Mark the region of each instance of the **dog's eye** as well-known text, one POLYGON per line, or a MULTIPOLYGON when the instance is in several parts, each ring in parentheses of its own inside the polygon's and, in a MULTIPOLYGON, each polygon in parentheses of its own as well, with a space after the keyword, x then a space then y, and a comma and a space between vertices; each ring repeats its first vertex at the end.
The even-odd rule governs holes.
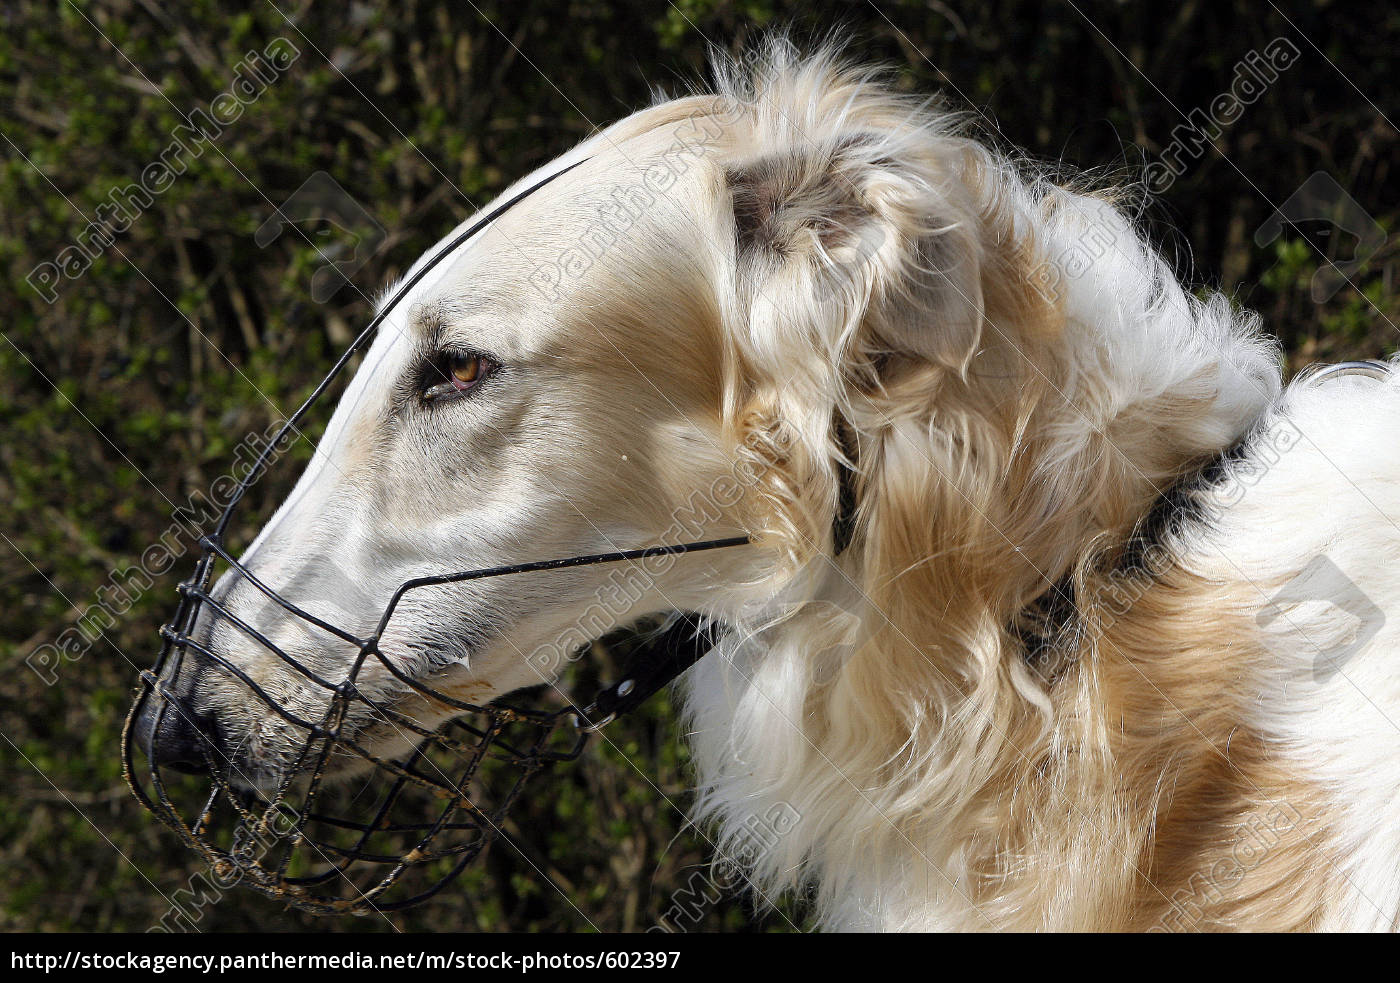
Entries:
POLYGON ((464 353, 445 352, 438 356, 430 366, 422 396, 426 402, 463 394, 478 386, 494 368, 494 363, 484 355, 464 353))

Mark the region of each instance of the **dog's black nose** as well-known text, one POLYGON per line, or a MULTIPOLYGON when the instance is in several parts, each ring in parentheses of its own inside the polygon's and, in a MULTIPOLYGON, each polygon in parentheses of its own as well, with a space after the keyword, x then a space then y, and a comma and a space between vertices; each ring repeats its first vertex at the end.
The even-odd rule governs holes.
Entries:
POLYGON ((151 763, 189 774, 206 773, 209 769, 209 756, 217 763, 221 758, 216 729, 211 719, 198 715, 182 701, 164 698, 158 691, 149 694, 136 722, 136 736, 139 745, 151 763))

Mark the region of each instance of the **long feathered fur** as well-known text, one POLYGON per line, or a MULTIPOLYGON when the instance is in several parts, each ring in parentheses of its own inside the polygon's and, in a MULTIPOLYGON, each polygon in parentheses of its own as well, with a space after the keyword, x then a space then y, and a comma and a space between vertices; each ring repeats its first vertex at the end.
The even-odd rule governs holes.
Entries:
POLYGON ((1325 925, 1338 878, 1318 776, 1288 763, 1272 723, 1257 712, 1262 677, 1276 661, 1255 624, 1266 595, 1308 558, 1298 550, 1264 582, 1220 570, 1220 493, 1204 481, 1191 502, 1204 520, 1166 529, 1155 568, 1122 580, 1132 535, 1159 497, 1251 435, 1267 434, 1280 391, 1279 354, 1251 316, 1217 293, 1187 291, 1110 194, 1073 190, 965 135, 957 116, 892 91, 877 73, 848 66, 829 50, 804 59, 778 41, 754 64, 721 66, 719 98, 741 106, 724 172, 735 215, 734 276, 740 303, 728 314, 726 416, 730 434, 762 477, 747 520, 777 560, 745 609, 726 612, 741 626, 722 651, 689 674, 685 696, 700 782, 697 813, 720 831, 719 849, 748 856, 761 891, 807 891, 823 926, 856 929, 1002 928, 1303 927, 1325 925), (1072 597, 1073 631, 1057 635, 1037 670, 1024 630, 1051 599, 1072 597), (843 465, 855 472, 855 533, 851 548, 833 557, 831 531, 843 465), (753 818, 781 805, 802 817, 775 845, 757 853, 742 848, 753 818), (1224 879, 1219 869, 1249 830, 1267 829, 1268 855, 1224 879))

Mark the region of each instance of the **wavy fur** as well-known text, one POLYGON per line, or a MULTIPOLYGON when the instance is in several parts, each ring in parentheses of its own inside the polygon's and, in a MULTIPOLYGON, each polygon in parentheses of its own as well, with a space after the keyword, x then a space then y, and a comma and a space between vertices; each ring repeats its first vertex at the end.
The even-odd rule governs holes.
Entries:
MULTIPOLYGON (((1074 192, 961 134, 955 116, 894 92, 877 74, 845 65, 830 51, 802 59, 777 42, 751 72, 722 68, 720 96, 745 105, 724 170, 735 213, 738 304, 731 315, 727 415, 733 439, 775 447, 749 522, 784 561, 769 577, 772 604, 738 613, 746 629, 689 675, 685 695, 701 785, 698 814, 718 826, 721 851, 741 851, 750 817, 784 803, 802 816, 793 831, 755 860, 752 876, 764 892, 807 890, 822 926, 850 929, 1324 927, 1350 894, 1335 851, 1335 803, 1305 759, 1306 734, 1280 738, 1280 716, 1259 701, 1280 659, 1256 627, 1267 594, 1310 556, 1287 541, 1268 580, 1253 580, 1219 561, 1238 549, 1208 482, 1193 496, 1200 518, 1175 524, 1159 546, 1164 561, 1139 579, 1125 606, 1120 580, 1131 537, 1158 498, 1254 432, 1266 438, 1280 390, 1279 354, 1251 316, 1218 294, 1189 292, 1108 195, 1074 192), (858 475, 854 545, 833 559, 830 536, 842 461, 858 475), (1030 653, 1026 627, 1051 599, 1073 589, 1072 628, 1030 653), (1222 868, 1243 837, 1260 828, 1268 846, 1259 862, 1222 868), (1072 267, 1088 242, 1097 245, 1087 269, 1072 267)), ((1361 923, 1386 923, 1396 910, 1389 895, 1361 923)))

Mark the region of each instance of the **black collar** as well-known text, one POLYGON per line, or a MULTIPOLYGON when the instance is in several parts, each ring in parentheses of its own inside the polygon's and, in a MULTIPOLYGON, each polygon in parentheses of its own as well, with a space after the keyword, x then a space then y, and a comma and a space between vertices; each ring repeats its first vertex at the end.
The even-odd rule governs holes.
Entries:
POLYGON ((838 419, 834 426, 834 431, 841 456, 836 463, 838 486, 838 502, 832 528, 833 555, 838 556, 849 547, 855 530, 857 500, 856 489, 856 473, 854 469, 858 459, 858 440, 853 431, 838 419))
MULTIPOLYGON (((1125 584, 1157 579, 1162 574, 1161 563, 1166 544, 1188 523, 1205 521, 1202 493, 1222 480, 1229 465, 1243 456, 1248 440, 1242 440, 1196 468, 1158 495, 1136 526, 1108 573, 1125 584)), ((1065 575, 1017 615, 1010 629, 1021 641, 1024 660, 1049 683, 1068 665, 1085 626, 1072 575, 1065 575)))

